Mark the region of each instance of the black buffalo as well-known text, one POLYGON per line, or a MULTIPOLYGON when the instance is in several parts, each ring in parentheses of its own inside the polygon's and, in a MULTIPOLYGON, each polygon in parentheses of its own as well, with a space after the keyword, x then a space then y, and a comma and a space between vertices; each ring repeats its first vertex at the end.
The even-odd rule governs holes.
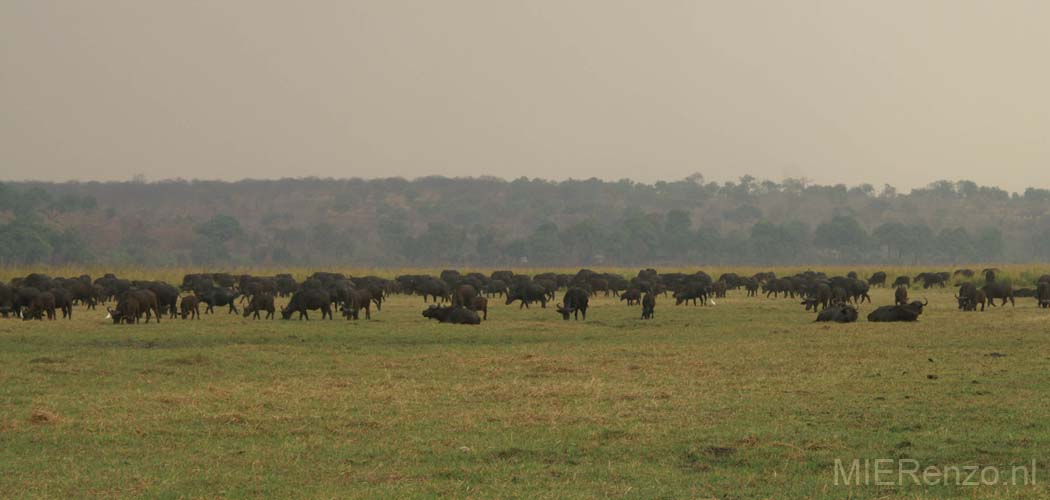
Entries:
POLYGON ((997 282, 993 282, 987 283, 980 289, 986 294, 988 300, 988 304, 994 307, 994 299, 1002 299, 1001 305, 1005 306, 1008 300, 1012 306, 1015 305, 1013 290, 1011 285, 1007 283, 997 282))
POLYGON ((194 295, 190 295, 181 297, 180 306, 180 311, 182 319, 186 319, 190 317, 196 319, 200 318, 199 304, 200 302, 199 298, 194 295))
POLYGON ((481 320, 476 311, 471 310, 467 308, 458 306, 445 306, 431 305, 421 313, 423 317, 436 320, 440 323, 461 324, 479 325, 481 320))
POLYGON ((847 304, 835 304, 826 308, 819 313, 815 321, 820 322, 829 322, 848 323, 855 322, 858 318, 858 311, 854 306, 847 304))
POLYGON ((290 319, 293 313, 298 312, 300 321, 304 319, 309 320, 308 314, 308 310, 320 310, 322 314, 322 320, 325 318, 332 319, 331 300, 328 292, 322 289, 309 289, 307 290, 301 290, 293 294, 289 302, 282 311, 282 319, 286 320, 290 319))
POLYGON ((252 297, 248 304, 244 309, 243 316, 247 318, 250 314, 255 320, 260 319, 260 312, 266 311, 265 319, 273 319, 275 314, 274 296, 266 292, 256 292, 252 297))
POLYGON ((887 278, 887 273, 880 271, 874 273, 869 277, 867 281, 869 285, 873 287, 876 286, 885 287, 887 278))
POLYGON ((578 287, 568 288, 564 295, 562 303, 557 305, 557 310, 562 316, 564 320, 568 320, 571 314, 578 321, 582 313, 583 320, 586 320, 586 315, 589 304, 589 295, 586 290, 578 287))
POLYGON ((928 304, 928 301, 914 301, 908 304, 902 305, 882 306, 872 311, 867 317, 868 322, 915 322, 923 312, 923 308, 928 304))
POLYGON ((214 287, 203 292, 197 294, 201 302, 207 305, 204 313, 214 313, 214 306, 228 306, 228 313, 239 313, 236 304, 236 300, 240 294, 230 289, 222 287, 214 287))
POLYGON ((1036 289, 1035 297, 1040 308, 1046 308, 1050 307, 1050 283, 1046 282, 1039 282, 1036 289))
POLYGON ((652 292, 646 292, 641 302, 642 306, 642 312, 641 319, 645 320, 652 319, 654 316, 655 307, 656 303, 655 296, 652 292))
POLYGON ((897 286, 895 293, 895 305, 906 305, 908 302, 908 290, 906 286, 897 286))
POLYGON ((548 301, 548 293, 546 288, 539 284, 531 282, 521 283, 512 287, 506 297, 505 304, 509 305, 516 301, 521 301, 519 308, 523 307, 528 308, 529 304, 533 302, 541 302, 541 307, 545 308, 548 301))

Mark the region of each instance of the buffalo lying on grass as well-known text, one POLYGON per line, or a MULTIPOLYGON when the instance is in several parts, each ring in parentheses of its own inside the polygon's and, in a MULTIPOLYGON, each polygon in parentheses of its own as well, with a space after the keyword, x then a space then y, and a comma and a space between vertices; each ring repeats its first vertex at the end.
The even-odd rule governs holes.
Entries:
POLYGON ((881 306, 870 313, 867 317, 869 322, 911 322, 916 321, 923 311, 923 309, 928 303, 928 301, 914 301, 908 304, 904 305, 881 306))
POLYGON ((478 325, 482 321, 476 312, 466 308, 458 306, 443 306, 432 305, 422 311, 422 316, 427 318, 436 320, 440 323, 463 324, 478 325))
POLYGON ((817 317, 816 322, 827 322, 850 323, 855 322, 858 318, 858 312, 856 308, 851 305, 839 303, 831 305, 820 312, 817 317))

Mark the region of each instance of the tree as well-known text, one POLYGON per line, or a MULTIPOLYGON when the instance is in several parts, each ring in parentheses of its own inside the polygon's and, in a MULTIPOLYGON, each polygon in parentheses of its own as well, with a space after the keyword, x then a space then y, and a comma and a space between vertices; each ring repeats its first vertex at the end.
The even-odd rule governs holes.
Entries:
POLYGON ((837 252, 840 257, 856 258, 860 256, 869 240, 869 236, 854 217, 843 215, 836 215, 829 221, 821 224, 816 228, 814 244, 819 247, 828 249, 837 252))
POLYGON ((937 237, 936 246, 942 254, 946 256, 951 263, 954 264, 962 260, 969 259, 973 253, 973 244, 969 234, 965 228, 957 227, 952 229, 946 228, 942 229, 937 237))
POLYGON ((879 245, 886 248, 888 257, 895 254, 900 259, 903 246, 907 243, 906 228, 904 224, 897 222, 887 222, 876 227, 872 234, 879 245))
POLYGON ((797 261, 808 235, 808 227, 803 223, 795 221, 782 225, 774 224, 767 221, 762 221, 752 226, 748 244, 751 254, 757 263, 766 264, 776 264, 797 261))
POLYGON ((1003 255, 1003 235, 1000 229, 993 227, 984 227, 978 230, 973 243, 975 257, 986 262, 992 262, 1000 259, 1003 255))
POLYGON ((663 232, 664 240, 662 247, 669 253, 671 257, 681 257, 687 254, 694 239, 692 233, 692 222, 689 213, 683 210, 678 209, 674 209, 666 213, 663 232))
POLYGON ((441 222, 431 222, 424 233, 417 238, 410 255, 419 263, 462 263, 465 247, 466 231, 464 227, 441 222))
POLYGON ((531 263, 545 265, 556 265, 562 262, 564 252, 562 242, 559 235, 558 227, 553 222, 547 222, 540 225, 530 234, 526 240, 527 255, 531 263))
POLYGON ((563 244, 564 250, 570 257, 569 258, 572 262, 583 265, 593 262, 604 250, 605 239, 602 229, 595 220, 588 219, 572 225, 562 231, 560 238, 563 244))
POLYGON ((191 257, 196 264, 212 264, 230 261, 230 255, 226 244, 242 235, 243 231, 237 219, 227 215, 220 214, 214 216, 207 221, 194 227, 194 232, 198 235, 191 250, 191 257))
POLYGON ((230 216, 221 214, 214 216, 206 222, 199 225, 194 228, 195 232, 202 237, 220 243, 225 243, 242 235, 243 231, 238 220, 230 216))
POLYGON ((47 227, 30 221, 17 218, 9 224, 0 226, 0 264, 7 265, 15 265, 36 264, 49 261, 54 250, 50 240, 51 232, 47 227))

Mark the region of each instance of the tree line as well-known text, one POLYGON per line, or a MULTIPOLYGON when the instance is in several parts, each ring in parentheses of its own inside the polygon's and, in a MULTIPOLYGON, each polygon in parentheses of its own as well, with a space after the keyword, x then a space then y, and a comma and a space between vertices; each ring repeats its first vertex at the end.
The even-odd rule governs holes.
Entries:
POLYGON ((646 184, 629 181, 468 178, 372 179, 285 179, 277 180, 48 183, 30 182, 0 184, 0 265, 52 264, 219 265, 461 265, 492 266, 528 264, 538 266, 637 265, 756 265, 850 263, 924 264, 935 263, 1044 261, 1050 257, 1050 190, 1031 188, 1017 194, 967 181, 939 181, 905 194, 888 185, 819 185, 799 178, 776 182, 745 176, 733 182, 708 182, 698 173, 680 181, 646 184))

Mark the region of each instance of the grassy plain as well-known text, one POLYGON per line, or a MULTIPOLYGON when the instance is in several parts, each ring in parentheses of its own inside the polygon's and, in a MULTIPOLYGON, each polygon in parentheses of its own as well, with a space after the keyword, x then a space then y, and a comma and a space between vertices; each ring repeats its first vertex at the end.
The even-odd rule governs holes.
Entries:
MULTIPOLYGON (((113 326, 102 312, 77 309, 73 321, 33 322, 0 319, 0 495, 4 497, 269 497, 684 498, 1045 498, 1050 497, 1050 312, 1037 309, 1033 298, 982 313, 957 312, 949 289, 928 291, 931 306, 916 324, 815 324, 794 300, 745 297, 740 291, 710 307, 675 307, 670 298, 659 298, 654 321, 639 321, 640 310, 609 297, 594 300, 587 322, 562 321, 551 309, 520 310, 493 299, 488 321, 478 327, 446 326, 423 321, 419 297, 395 297, 370 321, 253 321, 222 313, 198 321, 164 320, 160 325, 113 326), (903 459, 926 466, 996 466, 1002 473, 996 485, 919 485, 890 476, 891 485, 835 485, 834 460, 903 459), (1036 460, 1035 484, 1012 484, 1011 467, 1029 465, 1036 460)), ((889 289, 872 293, 876 305, 893 302, 889 289)))

